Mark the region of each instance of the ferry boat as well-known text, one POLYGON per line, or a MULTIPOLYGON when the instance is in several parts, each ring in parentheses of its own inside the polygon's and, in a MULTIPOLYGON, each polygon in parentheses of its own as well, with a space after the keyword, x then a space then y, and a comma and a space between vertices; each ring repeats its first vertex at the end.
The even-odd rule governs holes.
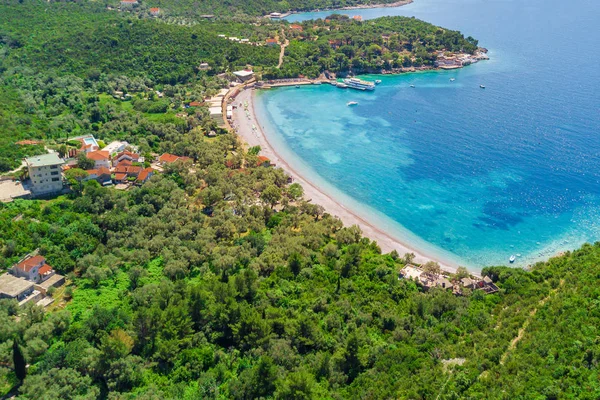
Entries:
POLYGON ((347 103, 347 106, 353 106, 358 105, 358 102, 354 101, 351 101, 347 103))
POLYGON ((515 255, 511 255, 509 259, 510 264, 511 263, 515 263, 514 262, 516 259, 515 255))
POLYGON ((342 81, 350 88, 351 88, 359 90, 368 90, 370 91, 375 89, 375 85, 373 82, 361 80, 357 78, 347 78, 342 81))
POLYGON ((341 82, 337 82, 339 83, 336 83, 336 87, 341 88, 346 88, 350 87, 346 84, 341 82))

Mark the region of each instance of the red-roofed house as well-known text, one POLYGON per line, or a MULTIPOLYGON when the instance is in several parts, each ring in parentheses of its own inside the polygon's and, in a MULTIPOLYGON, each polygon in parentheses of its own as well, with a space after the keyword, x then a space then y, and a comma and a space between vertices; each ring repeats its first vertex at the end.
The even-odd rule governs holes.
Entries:
POLYGON ((277 40, 273 38, 270 38, 266 40, 266 45, 269 46, 277 46, 278 44, 277 40))
POLYGON ((137 183, 141 184, 146 182, 154 174, 154 170, 153 169, 149 167, 142 170, 137 177, 136 182, 137 183))
POLYGON ((113 159, 113 166, 120 165, 122 161, 127 161, 131 163, 136 162, 140 162, 140 155, 126 150, 124 150, 116 155, 113 159))
POLYGON ((98 151, 93 151, 86 153, 86 157, 94 161, 94 167, 95 169, 102 168, 110 168, 109 158, 110 156, 108 152, 106 151, 96 150, 98 151))
POLYGON ((303 31, 303 27, 300 25, 296 24, 292 24, 291 26, 290 24, 290 29, 294 30, 295 31, 301 32, 303 31))
POLYGON ((160 13, 160 8, 150 8, 150 14, 153 16, 158 16, 160 13))
POLYGON ((28 255, 13 266, 11 271, 13 275, 24 278, 30 281, 38 283, 44 281, 50 277, 56 272, 46 263, 46 259, 42 256, 38 255, 28 255))
POLYGON ((337 39, 333 40, 329 40, 329 44, 331 48, 335 49, 339 48, 342 44, 341 40, 337 39))
POLYGON ((264 156, 258 156, 257 165, 258 166, 270 166, 271 164, 270 159, 264 156))
POLYGON ((111 180, 111 174, 109 169, 104 167, 101 167, 97 169, 87 170, 85 171, 88 173, 88 177, 86 177, 86 180, 95 180, 101 184, 102 184, 111 180))
POLYGON ((159 164, 163 165, 173 163, 177 161, 186 161, 191 160, 191 158, 183 156, 179 156, 167 153, 164 153, 164 154, 160 156, 158 160, 159 164))
POLYGON ((189 107, 199 107, 203 105, 203 103, 197 101, 193 101, 188 104, 189 107))
POLYGON ((354 19, 352 20, 358 21, 362 21, 362 16, 358 15, 356 15, 352 17, 354 19))

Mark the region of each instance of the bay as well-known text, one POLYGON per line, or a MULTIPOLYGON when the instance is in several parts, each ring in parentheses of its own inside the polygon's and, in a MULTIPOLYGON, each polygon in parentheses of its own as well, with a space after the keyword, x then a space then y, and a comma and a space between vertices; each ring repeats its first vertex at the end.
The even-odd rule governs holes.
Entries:
MULTIPOLYGON (((418 0, 404 7, 343 11, 339 13, 372 18, 388 15, 412 16, 476 37, 489 50, 490 60, 458 70, 377 77, 383 81, 374 92, 368 93, 336 89, 327 85, 277 89, 259 93, 256 105, 275 142, 293 154, 291 163, 355 199, 361 206, 383 214, 398 225, 397 237, 407 232, 473 269, 507 263, 510 254, 522 254, 514 265, 525 265, 600 238, 600 30, 597 25, 600 2, 584 0, 560 1, 418 0), (358 107, 346 107, 347 101, 358 101, 358 107)), ((332 12, 291 14, 290 21, 324 17, 332 12)))

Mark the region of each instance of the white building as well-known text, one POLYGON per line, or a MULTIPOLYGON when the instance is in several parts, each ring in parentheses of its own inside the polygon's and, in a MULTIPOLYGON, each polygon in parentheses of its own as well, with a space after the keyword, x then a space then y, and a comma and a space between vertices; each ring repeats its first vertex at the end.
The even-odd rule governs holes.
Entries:
POLYGON ((233 73, 240 81, 245 82, 253 78, 254 74, 252 70, 247 69, 245 70, 237 71, 233 73))
POLYGON ((61 191, 63 187, 61 172, 61 167, 65 162, 55 153, 50 153, 42 155, 30 157, 25 159, 28 169, 29 175, 31 182, 31 190, 33 195, 41 195, 61 191))
POLYGON ((101 150, 90 152, 86 154, 87 158, 94 161, 94 169, 105 168, 110 168, 110 160, 109 162, 110 155, 109 151, 101 150))
POLYGON ((209 111, 210 115, 211 118, 219 122, 222 122, 222 107, 220 106, 211 106, 213 107, 209 107, 209 111))

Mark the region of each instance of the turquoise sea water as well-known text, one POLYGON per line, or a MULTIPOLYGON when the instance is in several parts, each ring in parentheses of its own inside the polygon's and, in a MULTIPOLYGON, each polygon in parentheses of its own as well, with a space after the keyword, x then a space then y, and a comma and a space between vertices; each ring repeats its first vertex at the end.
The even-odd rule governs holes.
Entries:
MULTIPOLYGON (((600 13, 600 2, 593 0, 518 0, 417 0, 409 6, 341 12, 366 19, 386 15, 412 16, 474 36, 490 51, 491 60, 455 71, 433 72, 377 77, 383 81, 373 93, 337 89, 327 85, 277 89, 258 93, 257 109, 278 149, 292 153, 290 163, 355 199, 364 212, 380 212, 389 218, 389 230, 397 236, 421 239, 441 254, 450 254, 462 264, 474 268, 495 264, 507 264, 510 254, 522 254, 514 265, 524 265, 589 241, 600 240, 600 29, 597 24, 600 13), (360 102, 355 108, 345 106, 351 100, 360 102)), ((325 16, 330 12, 291 15, 290 21, 325 16)))

